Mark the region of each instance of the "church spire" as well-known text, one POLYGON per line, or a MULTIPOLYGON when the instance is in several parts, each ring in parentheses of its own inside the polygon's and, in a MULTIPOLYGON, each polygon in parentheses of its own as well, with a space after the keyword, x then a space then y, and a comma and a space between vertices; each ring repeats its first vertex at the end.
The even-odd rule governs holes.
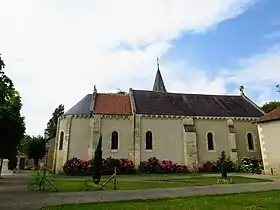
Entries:
POLYGON ((160 72, 159 65, 159 57, 157 57, 157 71, 154 83, 153 90, 154 91, 156 91, 167 92, 164 84, 163 79, 160 72))

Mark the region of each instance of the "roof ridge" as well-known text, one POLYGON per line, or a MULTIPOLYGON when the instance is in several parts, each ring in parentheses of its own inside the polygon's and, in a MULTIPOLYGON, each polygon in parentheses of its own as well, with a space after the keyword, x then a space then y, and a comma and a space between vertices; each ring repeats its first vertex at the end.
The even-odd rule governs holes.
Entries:
POLYGON ((243 97, 239 95, 223 94, 214 94, 198 93, 179 93, 171 92, 155 91, 148 90, 136 89, 132 89, 132 91, 138 91, 153 92, 167 94, 185 95, 193 95, 208 96, 222 96, 231 97, 229 96, 234 97, 243 97))
POLYGON ((130 94, 127 93, 123 94, 117 93, 113 93, 107 92, 109 93, 98 93, 96 94, 105 95, 115 95, 126 96, 130 94))

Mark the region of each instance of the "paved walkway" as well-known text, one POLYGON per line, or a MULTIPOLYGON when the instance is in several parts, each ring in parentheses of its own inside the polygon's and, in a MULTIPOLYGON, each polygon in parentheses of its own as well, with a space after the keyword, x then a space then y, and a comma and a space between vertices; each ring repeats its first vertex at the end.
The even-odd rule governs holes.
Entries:
POLYGON ((63 204, 76 203, 82 203, 106 201, 114 201, 138 199, 164 198, 171 197, 181 197, 203 195, 207 195, 222 194, 246 192, 261 191, 276 189, 280 190, 280 180, 275 182, 242 184, 226 185, 221 185, 201 186, 178 188, 158 189, 136 190, 107 191, 93 192, 82 192, 60 193, 35 193, 29 193, 25 192, 24 194, 18 192, 10 193, 0 193, 0 210, 16 210, 18 209, 23 210, 37 210, 42 207, 46 206, 63 204))
MULTIPOLYGON (((192 187, 160 189, 134 190, 105 191, 93 192, 50 193, 32 193, 27 191, 27 187, 26 185, 27 181, 31 179, 30 174, 26 174, 22 174, 5 176, 4 179, 0 179, 0 209, 3 210, 30 210, 35 209, 37 210, 42 207, 52 205, 57 205, 65 203, 78 203, 106 201, 112 201, 155 198, 178 197, 186 196, 207 195, 233 193, 259 191, 264 191, 274 189, 280 189, 280 177, 251 174, 231 174, 231 176, 240 176, 256 178, 272 179, 276 182, 266 182, 245 184, 223 185, 198 186, 192 187)), ((123 177, 118 180, 142 181, 147 179, 151 180, 151 177, 123 177)), ((175 176, 178 178, 191 177, 189 176, 175 176)), ((216 175, 206 174, 202 176, 218 176, 216 175)))

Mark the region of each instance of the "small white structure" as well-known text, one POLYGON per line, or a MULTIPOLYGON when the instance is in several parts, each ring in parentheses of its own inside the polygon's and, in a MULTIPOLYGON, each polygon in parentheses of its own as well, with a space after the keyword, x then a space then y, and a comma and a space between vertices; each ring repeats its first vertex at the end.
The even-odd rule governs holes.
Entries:
POLYGON ((9 159, 8 161, 8 159, 4 159, 3 161, 1 175, 4 175, 11 174, 11 172, 8 168, 9 159))
POLYGON ((276 175, 280 175, 280 141, 279 143, 280 137, 280 107, 270 112, 259 120, 257 123, 258 123, 258 129, 260 140, 261 149, 264 168, 264 172, 265 174, 276 175))

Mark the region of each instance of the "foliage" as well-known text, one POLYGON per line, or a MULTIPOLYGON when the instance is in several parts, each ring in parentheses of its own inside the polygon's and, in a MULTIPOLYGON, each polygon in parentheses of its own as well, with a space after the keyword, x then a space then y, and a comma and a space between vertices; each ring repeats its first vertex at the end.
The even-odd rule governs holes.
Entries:
POLYGON ((117 94, 122 94, 123 95, 128 94, 126 92, 118 88, 117 90, 117 94))
POLYGON ((230 178, 225 178, 221 177, 223 178, 218 178, 217 183, 220 184, 234 184, 234 181, 230 178))
POLYGON ((64 105, 60 104, 54 111, 52 114, 52 118, 48 121, 47 126, 47 128, 45 130, 45 135, 47 139, 50 139, 56 137, 57 126, 58 118, 62 115, 64 114, 64 105))
POLYGON ((271 101, 266 103, 262 106, 262 110, 266 113, 270 113, 268 112, 272 111, 278 107, 280 107, 280 101, 271 101))
POLYGON ((92 172, 92 178, 95 184, 99 184, 100 180, 101 180, 102 172, 102 136, 100 136, 98 144, 95 151, 95 155, 93 161, 93 167, 94 165, 92 172))
POLYGON ((204 163, 202 168, 199 168, 199 172, 217 172, 218 170, 218 168, 215 163, 209 162, 211 161, 206 161, 208 162, 204 163))
POLYGON ((155 157, 152 157, 147 160, 149 161, 144 161, 140 163, 139 169, 143 172, 150 173, 173 173, 188 172, 188 170, 187 166, 183 165, 180 165, 176 163, 174 163, 170 160, 160 160, 155 157))
POLYGON ((93 169, 92 161, 84 161, 79 159, 75 157, 73 157, 64 164, 63 169, 64 173, 67 175, 73 175, 77 176, 82 175, 91 175, 92 173, 92 167, 93 169))
POLYGON ((235 166, 233 162, 231 160, 229 156, 227 158, 225 152, 226 151, 222 151, 222 152, 219 158, 216 162, 216 167, 217 165, 218 171, 220 171, 221 172, 226 170, 227 172, 231 172, 235 171, 235 166))
POLYGON ((22 117, 20 112, 22 107, 21 98, 19 94, 14 87, 12 80, 7 76, 5 74, 3 70, 5 66, 0 53, 0 158, 8 158, 16 154, 17 147, 25 132, 25 128, 24 117, 22 117))
MULTIPOLYGON (((102 175, 112 175, 114 172, 114 167, 118 168, 117 169, 117 173, 120 174, 129 174, 134 173, 136 172, 134 163, 132 161, 125 158, 117 159, 111 158, 113 157, 109 157, 105 159, 102 159, 102 175)), ((93 160, 86 161, 78 159, 79 158, 74 157, 66 162, 63 167, 63 170, 66 175, 72 175, 79 176, 88 175, 92 175, 94 166, 93 161, 93 160)))
POLYGON ((45 156, 46 152, 46 140, 41 136, 40 135, 36 136, 28 136, 28 135, 24 138, 26 138, 26 142, 24 146, 24 149, 25 153, 29 158, 34 159, 34 163, 36 168, 38 167, 38 163, 39 159, 43 158, 45 156))
POLYGON ((240 171, 245 172, 253 173, 257 173, 260 174, 262 172, 263 168, 262 160, 259 160, 253 157, 244 157, 241 162, 240 169, 240 171))
POLYGON ((84 190, 86 191, 90 191, 93 187, 90 183, 89 185, 90 181, 89 179, 85 179, 84 184, 84 190))

